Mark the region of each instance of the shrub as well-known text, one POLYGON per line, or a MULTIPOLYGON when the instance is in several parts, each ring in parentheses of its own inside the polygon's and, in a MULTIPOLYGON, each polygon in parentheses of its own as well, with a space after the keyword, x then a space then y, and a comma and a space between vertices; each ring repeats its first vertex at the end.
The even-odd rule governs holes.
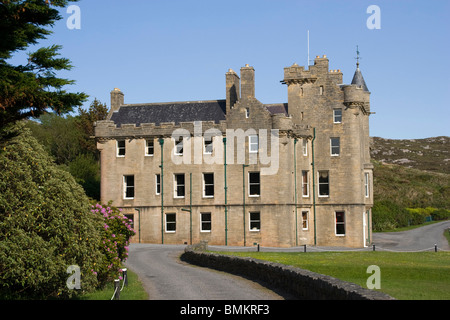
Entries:
POLYGON ((91 206, 91 212, 95 215, 100 216, 103 220, 101 245, 104 256, 103 263, 91 271, 97 274, 100 285, 104 285, 109 280, 120 278, 120 270, 121 263, 125 261, 128 257, 128 248, 129 240, 135 233, 130 224, 131 220, 122 215, 121 210, 108 204, 109 205, 102 205, 97 203, 97 204, 91 206))
POLYGON ((389 200, 383 200, 381 201, 375 201, 372 211, 373 215, 372 217, 373 231, 381 231, 392 230, 399 227, 407 226, 409 222, 409 215, 408 211, 404 208, 389 200))
POLYGON ((95 288, 98 283, 97 278, 92 271, 104 260, 101 248, 101 230, 103 223, 101 219, 90 212, 89 201, 84 192, 69 173, 58 168, 27 128, 20 124, 12 128, 3 129, 2 135, 14 137, 2 144, 0 154, 0 299, 40 299, 53 297, 66 298, 95 288), (81 290, 71 290, 65 285, 68 278, 67 268, 72 265, 79 265, 81 273, 81 290))

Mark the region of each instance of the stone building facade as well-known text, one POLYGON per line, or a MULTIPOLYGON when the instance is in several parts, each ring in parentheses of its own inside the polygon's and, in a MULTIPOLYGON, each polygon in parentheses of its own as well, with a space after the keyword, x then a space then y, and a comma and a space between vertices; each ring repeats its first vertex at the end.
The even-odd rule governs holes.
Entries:
POLYGON ((134 221, 134 228, 137 232, 133 242, 173 244, 194 243, 204 240, 217 245, 248 246, 288 247, 305 245, 363 247, 371 243, 371 208, 373 204, 373 176, 369 150, 370 93, 365 83, 358 65, 351 84, 344 85, 341 70, 329 70, 329 59, 317 56, 313 64, 306 69, 296 64, 284 69, 284 78, 281 82, 287 86, 288 103, 264 104, 255 97, 255 69, 247 65, 240 70, 240 76, 230 69, 226 74, 226 100, 195 101, 142 104, 124 104, 124 93, 116 88, 111 93, 111 110, 107 120, 96 122, 96 137, 101 156, 101 200, 106 203, 110 200, 134 221))

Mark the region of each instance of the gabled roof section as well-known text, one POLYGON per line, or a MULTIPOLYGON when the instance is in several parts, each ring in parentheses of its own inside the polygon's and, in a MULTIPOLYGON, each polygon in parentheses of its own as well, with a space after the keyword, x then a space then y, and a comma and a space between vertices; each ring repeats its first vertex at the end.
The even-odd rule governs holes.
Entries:
POLYGON ((174 102, 162 103, 140 104, 134 104, 122 105, 117 112, 113 113, 110 120, 114 122, 119 128, 122 124, 135 124, 138 126, 143 123, 154 123, 158 125, 165 122, 175 122, 176 125, 182 122, 205 121, 214 121, 216 124, 225 119, 226 100, 211 100, 209 101, 196 101, 174 102))

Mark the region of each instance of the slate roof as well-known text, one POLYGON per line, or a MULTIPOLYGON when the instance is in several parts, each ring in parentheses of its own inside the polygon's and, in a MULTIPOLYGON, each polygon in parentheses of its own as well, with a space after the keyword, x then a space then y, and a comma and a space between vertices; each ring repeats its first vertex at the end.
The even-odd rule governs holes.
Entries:
POLYGON ((176 125, 182 122, 205 121, 215 121, 216 124, 225 119, 226 100, 214 100, 210 101, 197 101, 181 102, 126 105, 121 106, 118 111, 113 113, 111 120, 119 127, 123 124, 136 124, 137 127, 142 123, 154 123, 158 125, 163 122, 175 122, 176 125))
MULTIPOLYGON (((158 125, 165 122, 175 122, 176 125, 182 122, 205 121, 213 121, 218 124, 221 120, 226 120, 226 100, 212 100, 208 101, 197 101, 175 102, 164 103, 136 104, 122 105, 117 112, 112 113, 111 120, 119 127, 123 124, 135 124, 138 126, 143 123, 154 123, 158 125)), ((271 114, 282 113, 287 114, 287 103, 271 104, 265 105, 271 114)))
POLYGON ((365 82, 361 72, 358 66, 357 68, 352 81, 351 84, 354 84, 362 87, 364 91, 365 91, 369 92, 368 88, 365 82))

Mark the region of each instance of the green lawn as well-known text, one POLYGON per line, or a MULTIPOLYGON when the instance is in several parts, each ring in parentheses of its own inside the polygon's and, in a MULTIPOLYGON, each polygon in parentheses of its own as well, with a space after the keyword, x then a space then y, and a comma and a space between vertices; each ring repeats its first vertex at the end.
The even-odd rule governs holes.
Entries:
POLYGON ((408 253, 384 252, 332 252, 308 253, 252 252, 220 252, 224 254, 230 254, 255 258, 294 266, 355 283, 366 288, 367 279, 371 274, 367 273, 367 268, 371 265, 376 265, 380 268, 381 276, 381 291, 401 300, 450 300, 450 252, 430 252, 408 253))
MULTIPOLYGON (((124 286, 122 291, 120 293, 120 300, 148 300, 148 295, 144 289, 137 275, 129 269, 127 270, 128 277, 128 286, 124 286)), ((94 292, 84 295, 78 298, 80 300, 109 300, 112 298, 114 291, 114 284, 111 282, 106 285, 102 290, 98 290, 94 292)), ((122 280, 120 283, 122 289, 122 280)))

